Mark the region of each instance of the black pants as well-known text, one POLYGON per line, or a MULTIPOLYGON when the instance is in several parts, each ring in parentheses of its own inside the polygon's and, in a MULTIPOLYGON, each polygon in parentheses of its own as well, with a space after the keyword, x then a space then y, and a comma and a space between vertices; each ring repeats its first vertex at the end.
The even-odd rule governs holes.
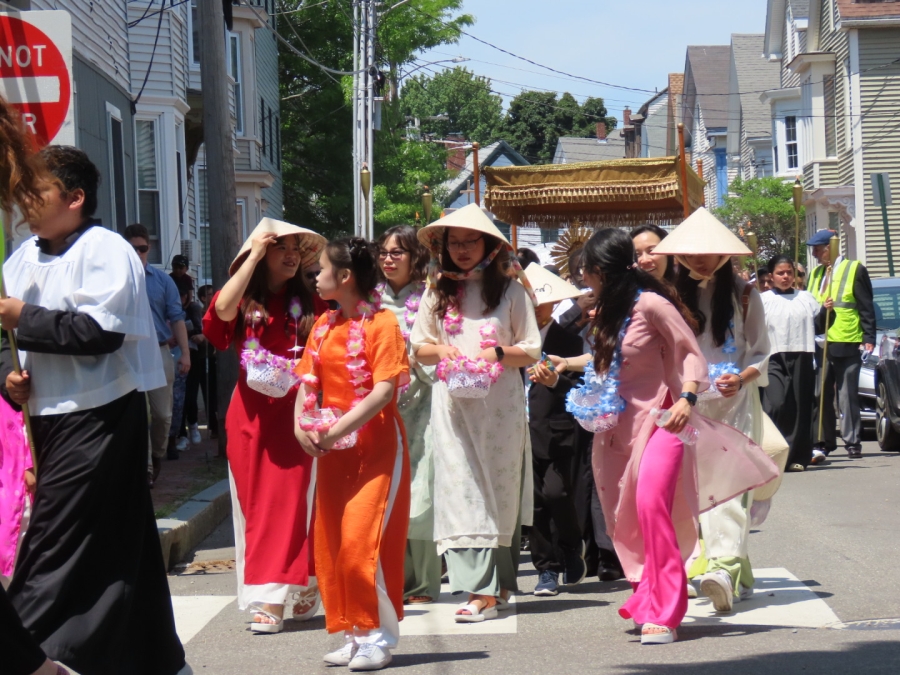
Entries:
POLYGON ((2 672, 6 675, 29 675, 38 669, 46 660, 46 656, 25 628, 1 585, 0 587, 0 656, 0 663, 2 663, 2 672))
MULTIPOLYGON (((837 445, 836 429, 835 394, 841 415, 841 436, 846 446, 859 446, 861 441, 861 429, 860 406, 858 392, 859 377, 862 364, 858 345, 843 343, 836 343, 829 346, 829 354, 825 385, 825 401, 823 419, 823 444, 826 454, 835 450, 837 445)), ((819 392, 821 384, 821 370, 816 370, 815 375, 815 393, 813 405, 812 434, 814 442, 818 443, 818 420, 819 392)), ((816 364, 822 364, 822 350, 816 349, 816 364)))
POLYGON ((576 511, 582 539, 586 542, 586 554, 585 559, 587 564, 588 576, 594 576, 597 572, 601 556, 601 552, 595 539, 592 512, 592 499, 595 489, 592 462, 592 456, 593 434, 579 428, 578 433, 577 458, 572 464, 573 473, 572 482, 576 511))
POLYGON ((38 456, 38 480, 30 524, 22 543, 17 566, 9 590, 9 598, 25 625, 50 658, 61 661, 83 675, 174 675, 185 665, 184 652, 176 633, 170 594, 146 476, 147 404, 145 394, 134 391, 104 406, 72 413, 33 417, 32 425, 38 456))
POLYGON ((808 352, 786 352, 772 354, 769 359, 768 372, 768 387, 761 389, 763 409, 771 418, 790 446, 788 464, 799 463, 805 467, 809 465, 812 457, 813 438, 810 431, 811 425, 815 384, 815 372, 813 368, 813 354, 808 352))
POLYGON ((208 358, 201 354, 201 350, 191 350, 191 369, 188 374, 184 412, 185 421, 187 425, 195 425, 198 421, 198 393, 202 393, 206 410, 209 429, 217 429, 217 381, 215 357, 208 358))
POLYGON ((574 456, 569 456, 552 460, 533 458, 534 492, 534 510, 533 525, 530 532, 531 551, 533 564, 538 571, 550 570, 557 572, 564 571, 563 552, 570 552, 579 550, 582 544, 582 536, 575 504, 572 482, 574 456))

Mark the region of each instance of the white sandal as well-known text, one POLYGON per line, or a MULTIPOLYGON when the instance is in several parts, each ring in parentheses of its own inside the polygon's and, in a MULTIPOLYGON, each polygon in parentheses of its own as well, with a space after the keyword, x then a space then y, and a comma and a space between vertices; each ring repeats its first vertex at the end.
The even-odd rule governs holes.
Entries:
POLYGON ((667 627, 651 623, 647 623, 642 626, 641 645, 652 644, 669 644, 674 643, 677 639, 677 634, 675 630, 667 627), (659 632, 646 632, 649 630, 655 630, 659 632))
POLYGON ((315 616, 321 604, 321 596, 317 586, 310 586, 305 591, 291 593, 292 611, 292 619, 299 621, 307 621, 315 616), (298 608, 302 610, 298 612, 298 608))
POLYGON ((255 633, 274 634, 282 632, 283 628, 283 618, 277 616, 267 611, 260 608, 253 608, 254 617, 261 616, 271 619, 276 623, 266 623, 255 621, 250 621, 250 630, 255 633))
POLYGON ((459 610, 469 611, 469 614, 455 614, 454 618, 457 623, 479 623, 487 620, 496 619, 498 615, 497 606, 486 607, 482 609, 477 605, 473 603, 463 603, 459 605, 459 610))

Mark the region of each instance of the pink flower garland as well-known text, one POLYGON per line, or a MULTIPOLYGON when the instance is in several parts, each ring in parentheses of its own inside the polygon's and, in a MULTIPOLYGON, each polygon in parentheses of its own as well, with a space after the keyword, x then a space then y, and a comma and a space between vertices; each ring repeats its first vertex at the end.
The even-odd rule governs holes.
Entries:
POLYGON ((404 340, 408 340, 416 319, 417 314, 425 288, 425 283, 421 282, 417 287, 410 295, 405 302, 406 310, 404 314, 404 320, 406 324, 406 328, 401 330, 404 340))
POLYGON ((249 338, 245 343, 241 355, 241 365, 246 370, 249 364, 267 364, 278 370, 292 373, 296 364, 296 360, 279 356, 261 347, 258 339, 254 338, 249 338))
MULTIPOLYGON (((451 375, 457 372, 467 372, 473 374, 484 374, 489 375, 492 384, 496 382, 504 371, 503 366, 498 362, 491 363, 482 358, 474 359, 464 356, 460 356, 454 359, 443 358, 437 366, 436 373, 439 380, 446 382, 451 375)), ((479 329, 479 333, 482 338, 479 345, 482 350, 488 349, 498 346, 496 326, 488 322, 479 329)), ((445 331, 447 329, 445 320, 445 331)))
POLYGON ((448 335, 453 336, 461 334, 463 329, 461 311, 461 305, 464 293, 464 287, 461 283, 458 289, 457 296, 450 304, 446 310, 443 322, 444 330, 448 335))

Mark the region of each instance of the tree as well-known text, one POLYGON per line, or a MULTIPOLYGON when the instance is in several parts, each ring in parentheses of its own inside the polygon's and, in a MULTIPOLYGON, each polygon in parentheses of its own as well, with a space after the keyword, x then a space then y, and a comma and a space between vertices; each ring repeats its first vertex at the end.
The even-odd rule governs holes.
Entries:
MULTIPOLYGON (((763 264, 776 254, 794 255, 795 239, 795 217, 792 184, 776 177, 766 177, 744 180, 738 177, 731 184, 722 207, 714 210, 715 214, 735 231, 754 232, 757 236, 759 250, 756 262, 763 264)), ((801 246, 799 262, 805 263, 806 248, 801 246)), ((800 210, 801 223, 805 222, 804 210, 800 210)))
POLYGON ((490 80, 476 75, 463 66, 445 70, 430 77, 425 75, 409 78, 404 85, 400 99, 400 108, 403 116, 420 119, 422 133, 444 138, 450 133, 459 133, 467 140, 487 145, 495 141, 503 120, 501 97, 492 93, 490 80))
POLYGON ((608 132, 615 128, 616 120, 608 116, 601 98, 589 98, 581 106, 571 94, 565 92, 558 100, 556 94, 551 92, 523 91, 511 101, 501 132, 502 137, 531 162, 536 164, 551 163, 560 136, 570 136, 593 137, 596 132, 596 123, 605 122, 608 132))

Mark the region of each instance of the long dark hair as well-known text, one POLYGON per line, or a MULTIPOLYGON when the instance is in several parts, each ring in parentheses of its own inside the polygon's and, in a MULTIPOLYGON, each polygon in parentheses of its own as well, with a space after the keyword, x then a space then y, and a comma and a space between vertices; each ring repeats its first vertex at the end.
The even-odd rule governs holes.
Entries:
MULTIPOLYGON (((657 236, 661 241, 666 238, 668 233, 662 228, 653 224, 644 224, 631 230, 629 236, 633 239, 642 234, 647 233, 651 233, 657 236)), ((667 282, 674 284, 676 275, 675 268, 675 257, 669 254, 666 258, 667 263, 663 278, 667 282)))
POLYGON ((622 325, 633 307, 638 290, 654 292, 674 305, 681 313, 687 323, 694 329, 695 322, 674 291, 672 287, 637 267, 635 263, 635 251, 632 238, 622 230, 613 228, 596 231, 584 245, 584 269, 592 274, 602 274, 602 285, 597 301, 595 317, 592 326, 594 337, 594 364, 596 373, 605 373, 611 364, 622 325))
POLYGON ((784 254, 778 254, 769 260, 767 265, 767 269, 770 274, 774 273, 776 267, 780 264, 786 263, 790 265, 793 270, 794 266, 794 262, 792 258, 788 255, 784 254))
MULTIPOLYGON (((733 301, 737 296, 735 277, 733 267, 730 260, 716 271, 713 276, 714 286, 711 307, 712 312, 711 329, 714 345, 720 347, 725 343, 730 326, 734 316, 734 305, 733 301)), ((699 308, 698 294, 700 281, 690 278, 690 271, 686 266, 681 265, 676 280, 676 285, 680 298, 696 320, 696 327, 695 332, 699 337, 706 329, 708 319, 699 308)))
MULTIPOLYGON (((430 251, 418 241, 416 228, 406 225, 400 225, 389 228, 377 241, 379 250, 383 250, 388 240, 392 237, 396 237, 399 247, 410 254, 410 283, 416 283, 425 280, 427 273, 427 267, 430 260, 430 251)), ((380 279, 384 278, 379 266, 380 279)))
MULTIPOLYGON (((243 337, 245 325, 258 313, 260 319, 259 325, 265 326, 269 317, 267 305, 270 294, 267 276, 268 268, 264 258, 255 267, 240 304, 237 319, 235 335, 243 337)), ((289 337, 294 335, 294 323, 287 313, 292 299, 297 299, 301 304, 302 316, 297 325, 298 344, 305 344, 307 336, 315 321, 314 301, 312 294, 304 282, 302 265, 298 265, 295 275, 286 282, 284 295, 286 319, 285 332, 289 337)), ((241 350, 242 344, 236 344, 236 349, 241 350)), ((299 235, 288 235, 295 237, 299 235)))
MULTIPOLYGON (((498 307, 511 281, 507 273, 510 262, 510 255, 509 250, 505 245, 488 267, 484 270, 482 278, 482 299, 485 305, 484 316, 498 307)), ((451 279, 443 275, 437 282, 436 291, 438 299, 435 309, 437 316, 443 320, 447 310, 456 300, 460 282, 451 279)), ((463 272, 454 262, 450 255, 448 247, 449 228, 444 228, 442 243, 441 266, 444 271, 455 272, 463 272)), ((487 234, 483 234, 485 256, 489 255, 496 247, 502 243, 498 238, 487 234)))
POLYGON ((368 298, 373 292, 378 284, 380 271, 377 262, 378 249, 377 245, 362 238, 353 237, 330 241, 326 246, 325 251, 328 258, 332 265, 335 276, 342 270, 350 270, 354 277, 358 293, 364 298, 368 298))

